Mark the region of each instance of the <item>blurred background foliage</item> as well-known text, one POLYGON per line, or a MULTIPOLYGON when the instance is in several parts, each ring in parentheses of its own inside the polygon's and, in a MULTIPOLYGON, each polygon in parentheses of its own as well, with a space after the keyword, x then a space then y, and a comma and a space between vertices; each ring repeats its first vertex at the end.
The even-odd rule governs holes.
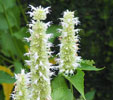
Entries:
MULTIPOLYGON (((44 7, 51 6, 52 13, 49 15, 47 21, 53 21, 53 25, 48 29, 47 33, 52 33, 54 34, 54 38, 50 40, 50 41, 54 43, 55 47, 50 49, 56 52, 53 54, 59 53, 59 49, 56 45, 60 43, 58 39, 59 34, 56 29, 60 27, 59 24, 59 20, 58 18, 62 17, 62 12, 68 9, 76 11, 76 16, 78 16, 81 22, 81 26, 77 26, 83 30, 80 33, 80 50, 79 55, 81 55, 83 59, 93 59, 96 63, 97 68, 103 67, 107 67, 103 70, 98 72, 85 72, 85 88, 86 96, 88 96, 89 100, 112 100, 113 98, 113 94, 112 96, 113 90, 113 44, 113 0, 0 0, 0 100, 9 100, 9 95, 13 89, 13 83, 15 79, 11 77, 14 76, 14 73, 19 73, 22 67, 27 69, 24 64, 24 60, 28 58, 23 56, 24 53, 28 51, 28 46, 29 44, 24 41, 23 38, 29 36, 29 34, 27 30, 29 28, 25 25, 30 22, 30 17, 26 14, 28 10, 30 10, 28 7, 29 4, 36 6, 42 5, 44 7), (94 95, 95 94, 94 98, 92 95, 94 95), (90 91, 92 92, 87 92, 90 91)), ((53 59, 50 59, 50 62, 55 63, 53 59)))

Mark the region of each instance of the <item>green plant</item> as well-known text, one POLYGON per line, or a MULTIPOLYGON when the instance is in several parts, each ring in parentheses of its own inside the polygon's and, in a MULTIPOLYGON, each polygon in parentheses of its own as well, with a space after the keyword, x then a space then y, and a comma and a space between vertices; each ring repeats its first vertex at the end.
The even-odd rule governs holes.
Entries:
MULTIPOLYGON (((60 99, 67 100, 74 100, 76 99, 75 94, 73 97, 73 88, 77 89, 77 90, 81 95, 84 100, 86 100, 86 98, 84 92, 84 72, 83 70, 93 71, 97 71, 102 70, 102 68, 100 69, 96 68, 93 64, 94 64, 94 62, 89 60, 85 60, 81 59, 82 58, 77 55, 78 45, 78 40, 79 42, 78 36, 74 36, 75 31, 78 35, 79 29, 74 29, 74 24, 78 25, 80 22, 79 23, 77 16, 75 19, 74 16, 74 12, 68 11, 64 12, 63 18, 60 19, 62 20, 61 24, 63 28, 64 29, 60 29, 61 34, 61 48, 59 62, 59 66, 51 66, 51 67, 53 70, 57 68, 58 68, 60 73, 56 77, 56 78, 52 80, 52 99, 55 100, 62 100, 60 99), (68 81, 70 86, 68 87, 67 81, 68 81)), ((31 82, 28 84, 32 86, 31 87, 27 87, 28 94, 27 99, 40 100, 51 100, 51 96, 50 77, 49 71, 50 65, 48 61, 48 57, 51 56, 50 53, 50 49, 51 43, 48 42, 48 38, 51 36, 49 34, 45 34, 46 32, 47 27, 50 26, 50 23, 45 24, 40 20, 45 20, 46 18, 46 14, 49 13, 48 8, 45 8, 45 9, 40 6, 36 8, 32 6, 31 7, 33 12, 29 12, 30 15, 33 19, 31 24, 29 24, 30 29, 29 30, 31 34, 31 37, 27 38, 24 38, 28 41, 32 41, 30 43, 30 51, 24 55, 30 56, 30 60, 25 60, 28 66, 30 66, 30 78, 31 82), (49 56, 47 55, 49 52, 49 56)), ((21 94, 18 94, 20 97, 24 95, 25 93, 22 94, 22 91, 21 94)), ((18 88, 20 84, 18 84, 15 86, 18 88)), ((23 100, 26 100, 26 98, 23 98, 23 100)), ((19 77, 18 79, 17 77, 17 83, 18 81, 19 77)), ((15 92, 17 91, 15 87, 15 92)), ((23 81, 21 79, 21 81, 20 83, 23 81)), ((21 98, 18 99, 21 100, 21 98)), ((16 99, 14 98, 16 100, 17 98, 16 99)))

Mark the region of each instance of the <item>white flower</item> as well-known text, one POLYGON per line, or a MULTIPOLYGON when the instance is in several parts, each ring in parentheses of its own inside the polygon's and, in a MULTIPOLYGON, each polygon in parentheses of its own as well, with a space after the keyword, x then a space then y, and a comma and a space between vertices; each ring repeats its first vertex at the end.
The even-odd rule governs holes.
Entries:
POLYGON ((74 18, 74 12, 72 12, 68 10, 64 12, 63 18, 60 18, 61 20, 62 29, 60 29, 61 34, 62 32, 61 36, 62 40, 61 38, 60 51, 60 55, 59 53, 60 58, 59 71, 59 73, 63 73, 67 75, 69 75, 69 74, 73 75, 76 68, 80 66, 79 63, 81 61, 81 57, 77 55, 77 52, 79 48, 78 45, 79 40, 78 33, 81 30, 79 29, 75 29, 74 26, 80 24, 80 20, 79 22, 78 17, 74 18), (75 34, 76 33, 78 34, 75 34), (62 61, 64 62, 61 62, 62 61))
POLYGON ((50 95, 51 95, 50 78, 49 79, 50 75, 50 74, 49 70, 50 64, 48 60, 48 53, 50 49, 51 48, 49 47, 53 45, 47 40, 52 36, 50 34, 46 34, 47 28, 50 26, 51 22, 45 23, 41 20, 45 20, 47 16, 48 12, 49 14, 49 8, 51 7, 44 8, 40 6, 38 7, 34 7, 30 5, 31 9, 31 12, 28 12, 32 18, 32 20, 30 21, 32 21, 29 25, 29 30, 31 34, 30 38, 31 37, 32 38, 30 42, 30 52, 31 52, 30 56, 30 60, 25 60, 25 61, 29 66, 30 64, 31 76, 31 100, 47 100, 50 95))
POLYGON ((49 12, 50 7, 45 8, 41 7, 42 6, 36 7, 36 8, 31 5, 30 5, 32 12, 28 12, 30 15, 30 17, 33 17, 33 20, 45 20, 46 18, 46 16, 49 12))
POLYGON ((16 86, 15 87, 14 94, 11 95, 14 100, 29 100, 29 94, 28 87, 30 83, 30 74, 29 73, 25 74, 25 70, 23 69, 22 69, 20 74, 15 74, 16 82, 15 81, 16 86))

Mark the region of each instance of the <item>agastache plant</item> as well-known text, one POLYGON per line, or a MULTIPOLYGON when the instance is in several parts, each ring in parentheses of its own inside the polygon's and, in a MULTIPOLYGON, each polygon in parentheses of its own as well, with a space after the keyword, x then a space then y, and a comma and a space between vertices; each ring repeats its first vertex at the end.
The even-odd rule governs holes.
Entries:
POLYGON ((15 83, 16 87, 15 85, 15 90, 13 92, 12 96, 13 100, 30 100, 29 97, 29 91, 28 90, 30 82, 29 77, 30 79, 30 74, 29 73, 25 74, 25 72, 23 68, 20 74, 15 74, 15 77, 17 81, 15 83))
POLYGON ((63 17, 64 18, 60 18, 62 27, 62 29, 59 29, 62 34, 61 35, 60 53, 59 56, 60 54, 60 63, 59 67, 60 71, 58 72, 63 73, 66 75, 67 75, 71 74, 70 75, 74 74, 75 69, 80 66, 79 63, 81 61, 81 57, 79 56, 78 56, 77 52, 79 48, 78 45, 79 40, 78 31, 79 33, 80 29, 75 29, 75 24, 76 26, 81 23, 79 22, 78 17, 74 17, 74 12, 68 11, 68 10, 64 12, 63 17))
POLYGON ((26 63, 30 66, 31 74, 31 90, 30 97, 31 95, 31 100, 51 100, 51 95, 50 78, 50 73, 49 69, 51 64, 49 63, 48 58, 50 54, 49 52, 50 50, 50 46, 52 46, 52 44, 48 42, 48 40, 51 36, 50 34, 46 34, 46 29, 47 31, 48 26, 50 26, 50 22, 46 23, 45 23, 41 20, 45 20, 49 11, 49 7, 47 8, 42 8, 41 6, 37 7, 36 8, 30 5, 31 8, 31 12, 28 12, 32 18, 32 22, 29 25, 30 29, 29 30, 31 34, 32 35, 28 38, 24 38, 28 41, 32 41, 30 43, 30 48, 29 52, 24 55, 28 55, 30 58, 30 60, 26 60, 26 63))
POLYGON ((81 70, 94 70, 96 71, 101 70, 93 66, 94 62, 87 60, 83 60, 79 55, 78 57, 79 43, 79 36, 78 34, 80 30, 75 27, 81 22, 78 19, 78 17, 74 17, 74 12, 68 10, 63 13, 63 18, 60 18, 61 22, 62 29, 58 29, 61 33, 61 37, 60 38, 61 42, 60 47, 60 53, 58 53, 59 57, 60 58, 56 60, 60 62, 54 66, 50 64, 48 59, 51 55, 50 47, 53 45, 47 40, 53 35, 49 34, 46 34, 46 32, 51 23, 51 22, 46 23, 42 22, 47 18, 47 14, 49 13, 49 8, 51 7, 43 8, 40 5, 39 7, 35 7, 30 5, 31 11, 27 13, 29 13, 31 18, 31 22, 29 25, 29 31, 31 35, 29 38, 23 38, 28 42, 30 42, 30 47, 29 52, 24 54, 24 56, 28 56, 30 60, 25 60, 26 64, 26 65, 30 66, 30 72, 25 74, 25 73, 24 69, 20 74, 15 75, 16 80, 17 79, 15 88, 14 93, 12 96, 14 100, 52 100, 51 95, 51 91, 50 76, 55 73, 53 73, 49 71, 53 68, 52 72, 59 70, 59 73, 53 81, 52 79, 52 88, 53 88, 52 92, 52 96, 54 100, 64 100, 64 97, 66 100, 73 100, 73 98, 76 98, 72 95, 67 95, 68 91, 70 93, 68 94, 73 94, 73 87, 76 88, 81 95, 84 99, 85 100, 84 89, 84 72, 81 70), (69 81, 70 86, 69 90, 68 87, 65 83, 65 79, 69 81), (76 69, 77 71, 76 75, 75 73, 76 69), (62 91, 64 90, 65 92, 62 91))

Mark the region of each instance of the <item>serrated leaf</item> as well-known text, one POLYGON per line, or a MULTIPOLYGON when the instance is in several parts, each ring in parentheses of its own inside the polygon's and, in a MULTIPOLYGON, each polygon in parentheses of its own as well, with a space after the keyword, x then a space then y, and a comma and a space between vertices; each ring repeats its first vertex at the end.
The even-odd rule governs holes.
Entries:
POLYGON ((99 71, 105 68, 97 68, 93 65, 95 64, 93 60, 82 60, 80 64, 80 67, 78 69, 90 71, 99 71))
POLYGON ((64 75, 65 78, 75 87, 85 100, 87 99, 85 99, 84 90, 84 72, 80 70, 77 70, 77 74, 76 74, 72 76, 66 76, 64 75))
POLYGON ((7 73, 3 71, 0 71, 0 84, 3 83, 14 83, 15 81, 15 80, 12 76, 7 73))
POLYGON ((70 89, 68 89, 68 87, 64 78, 60 75, 55 78, 54 79, 52 82, 52 100, 73 100, 73 94, 72 94, 70 89))

